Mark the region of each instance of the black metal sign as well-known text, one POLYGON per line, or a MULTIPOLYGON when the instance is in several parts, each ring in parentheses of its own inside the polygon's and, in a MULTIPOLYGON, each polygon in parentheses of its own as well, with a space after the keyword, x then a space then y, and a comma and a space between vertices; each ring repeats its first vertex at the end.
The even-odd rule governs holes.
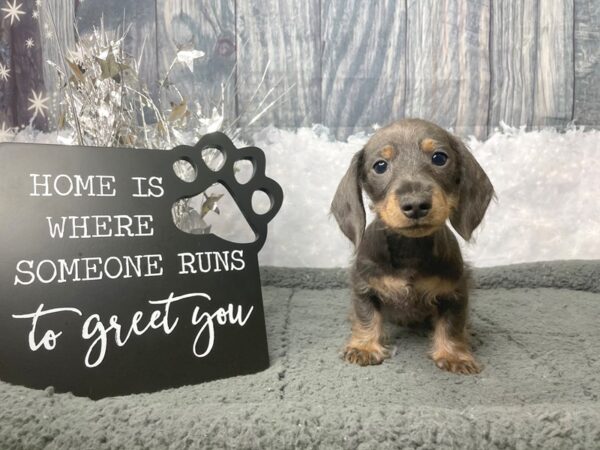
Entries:
POLYGON ((204 136, 195 147, 181 146, 170 151, 92 148, 25 144, 2 144, 0 153, 0 380, 35 388, 53 387, 93 398, 151 391, 264 370, 269 365, 257 254, 266 240, 268 222, 276 215, 284 198, 280 186, 265 176, 265 154, 255 146, 237 149, 224 134, 215 133, 204 136), (226 186, 257 238, 250 244, 234 244, 211 234, 191 235, 176 228, 171 215, 173 203, 204 191, 216 182, 226 186), (193 183, 181 180, 173 171, 173 162, 183 159, 193 165, 198 175, 193 183), (241 186, 234 176, 235 161, 249 160, 255 168, 251 180, 241 186), (226 160, 217 172, 205 164, 200 152, 207 148, 217 148, 226 160), (254 212, 251 199, 254 191, 265 191, 272 203, 265 215, 254 212))

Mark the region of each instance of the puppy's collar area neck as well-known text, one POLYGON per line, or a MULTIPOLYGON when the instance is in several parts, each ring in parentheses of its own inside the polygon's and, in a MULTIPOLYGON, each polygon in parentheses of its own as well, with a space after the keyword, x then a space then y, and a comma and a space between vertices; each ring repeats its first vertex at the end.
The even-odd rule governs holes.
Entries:
POLYGON ((398 259, 422 259, 425 255, 429 255, 433 253, 434 243, 434 234, 422 237, 412 238, 389 230, 385 230, 385 234, 388 250, 393 260, 398 259))

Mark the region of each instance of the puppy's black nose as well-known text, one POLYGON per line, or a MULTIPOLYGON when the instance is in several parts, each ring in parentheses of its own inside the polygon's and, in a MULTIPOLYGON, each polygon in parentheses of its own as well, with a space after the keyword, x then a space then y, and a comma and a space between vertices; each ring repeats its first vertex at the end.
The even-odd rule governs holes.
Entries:
POLYGON ((405 197, 401 202, 401 210, 405 216, 411 219, 418 219, 426 216, 430 212, 432 205, 431 197, 423 197, 425 196, 413 197, 405 197))

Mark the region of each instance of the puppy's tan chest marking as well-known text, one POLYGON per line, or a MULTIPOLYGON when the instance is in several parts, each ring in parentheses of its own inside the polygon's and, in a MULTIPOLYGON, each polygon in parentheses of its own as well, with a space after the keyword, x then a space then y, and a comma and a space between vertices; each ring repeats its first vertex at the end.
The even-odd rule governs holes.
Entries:
POLYGON ((457 291, 457 281, 447 279, 437 276, 429 276, 427 277, 420 277, 415 280, 415 289, 424 296, 436 298, 440 296, 451 295, 457 291))
POLYGON ((414 288, 408 278, 391 275, 385 275, 380 277, 371 277, 368 284, 382 297, 386 299, 392 299, 396 297, 404 297, 410 294, 410 291, 414 288))
POLYGON ((397 275, 385 275, 380 277, 374 277, 370 278, 369 283, 370 287, 380 296, 382 303, 389 303, 404 302, 412 300, 419 302, 431 303, 439 297, 446 295, 451 295, 457 290, 457 282, 437 276, 416 276, 412 277, 397 275))

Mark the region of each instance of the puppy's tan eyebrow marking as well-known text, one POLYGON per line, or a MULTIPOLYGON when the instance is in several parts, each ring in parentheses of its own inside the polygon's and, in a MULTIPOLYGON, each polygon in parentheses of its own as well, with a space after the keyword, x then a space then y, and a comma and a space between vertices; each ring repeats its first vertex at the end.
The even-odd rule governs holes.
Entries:
POLYGON ((384 158, 389 160, 393 158, 395 154, 395 150, 394 149, 391 145, 386 145, 388 146, 383 147, 381 151, 380 150, 380 155, 384 158))
POLYGON ((430 138, 424 138, 420 143, 420 147, 422 151, 429 153, 433 152, 439 145, 438 141, 435 140, 430 138))

